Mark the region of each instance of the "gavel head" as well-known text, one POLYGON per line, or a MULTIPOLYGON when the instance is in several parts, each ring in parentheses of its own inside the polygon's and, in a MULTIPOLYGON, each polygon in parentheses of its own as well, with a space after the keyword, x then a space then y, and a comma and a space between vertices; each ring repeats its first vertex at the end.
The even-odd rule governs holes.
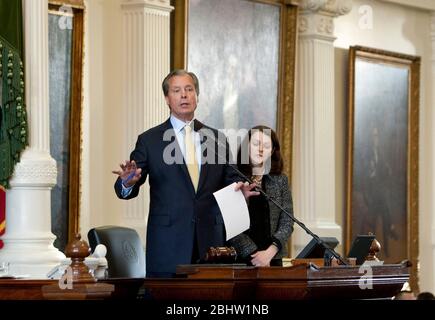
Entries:
POLYGON ((233 263, 237 260, 237 255, 236 251, 234 247, 210 247, 205 255, 204 261, 210 263, 233 263))

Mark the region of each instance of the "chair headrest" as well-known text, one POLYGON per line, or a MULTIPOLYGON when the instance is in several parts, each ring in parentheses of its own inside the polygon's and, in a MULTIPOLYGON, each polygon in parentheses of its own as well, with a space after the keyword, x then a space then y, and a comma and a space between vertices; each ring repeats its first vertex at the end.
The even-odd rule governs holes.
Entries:
POLYGON ((93 251, 98 244, 104 244, 107 249, 107 253, 106 257, 108 264, 108 273, 110 278, 141 278, 145 277, 145 253, 139 236, 136 230, 130 228, 117 226, 104 226, 100 227, 94 228, 88 232, 88 240, 93 251))

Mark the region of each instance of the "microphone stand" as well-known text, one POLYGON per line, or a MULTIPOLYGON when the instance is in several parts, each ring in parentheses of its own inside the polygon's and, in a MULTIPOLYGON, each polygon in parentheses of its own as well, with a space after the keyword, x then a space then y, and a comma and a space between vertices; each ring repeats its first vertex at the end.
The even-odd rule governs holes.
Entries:
MULTIPOLYGON (((292 215, 286 210, 271 196, 270 196, 259 187, 255 187, 255 190, 261 193, 266 199, 274 204, 286 214, 292 221, 298 225, 308 234, 315 239, 318 244, 320 245, 334 257, 344 265, 349 265, 335 250, 331 248, 326 244, 324 242, 319 236, 314 233, 300 221, 292 215)), ((249 184, 253 184, 253 181, 249 178, 243 173, 234 165, 228 162, 226 158, 223 158, 214 148, 213 151, 219 158, 224 160, 225 164, 229 166, 242 178, 246 180, 249 184)), ((212 139, 218 147, 221 146, 220 142, 213 137, 212 139)), ((208 138, 211 135, 204 135, 208 138)), ((227 150, 227 146, 224 146, 225 150, 227 150)))

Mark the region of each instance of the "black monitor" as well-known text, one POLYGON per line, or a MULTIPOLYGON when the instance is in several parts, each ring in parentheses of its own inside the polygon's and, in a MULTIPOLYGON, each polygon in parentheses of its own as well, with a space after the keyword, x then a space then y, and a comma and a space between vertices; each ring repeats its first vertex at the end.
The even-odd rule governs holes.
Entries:
POLYGON ((369 253, 370 248, 373 241, 375 239, 375 235, 358 235, 354 240, 348 254, 348 258, 356 258, 356 264, 359 265, 363 264, 365 260, 369 253))
MULTIPOLYGON (((302 251, 298 254, 297 259, 318 258, 324 258, 325 248, 321 245, 313 238, 302 251)), ((339 241, 334 237, 320 237, 320 238, 329 248, 333 249, 338 245, 339 241)))

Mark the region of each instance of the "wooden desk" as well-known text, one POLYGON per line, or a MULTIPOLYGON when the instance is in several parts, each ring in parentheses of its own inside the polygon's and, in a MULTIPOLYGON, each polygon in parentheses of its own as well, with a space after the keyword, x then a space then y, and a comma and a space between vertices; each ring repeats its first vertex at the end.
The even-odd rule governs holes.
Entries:
POLYGON ((160 279, 155 279, 149 278, 145 279, 144 286, 148 294, 154 299, 195 300, 230 300, 235 299, 240 300, 251 299, 255 299, 255 292, 257 268, 253 267, 203 267, 191 265, 193 266, 183 266, 177 270, 181 273, 180 278, 160 279))
POLYGON ((347 266, 318 268, 311 264, 302 264, 292 267, 269 267, 265 268, 245 267, 217 267, 209 266, 205 267, 196 265, 180 267, 178 271, 182 278, 168 279, 145 279, 144 286, 152 298, 159 299, 195 300, 291 300, 335 298, 354 299, 390 298, 398 293, 405 282, 409 280, 409 267, 405 264, 377 266, 372 268, 372 277, 368 279, 362 278, 365 272, 358 267, 351 267, 347 266), (369 284, 370 280, 374 288, 362 290, 359 285, 369 284))
POLYGON ((0 300, 41 300, 43 299, 41 287, 45 285, 57 283, 57 281, 53 280, 32 280, 10 279, 0 279, 0 300))
MULTIPOLYGON (((388 298, 397 294, 401 289, 404 283, 409 280, 409 267, 405 264, 388 265, 372 267, 372 278, 367 280, 372 281, 373 289, 362 290, 359 285, 364 283, 363 273, 359 273, 359 267, 350 267, 346 266, 317 268, 314 264, 304 264, 291 267, 275 267, 261 268, 241 266, 205 266, 195 265, 179 266, 179 278, 163 279, 109 279, 101 282, 115 285, 115 290, 110 299, 137 299, 141 288, 146 290, 147 296, 153 299, 194 300, 277 300, 328 299, 357 299, 388 298)), ((0 279, 0 299, 12 299, 16 300, 43 299, 41 286, 56 284, 57 280, 24 280, 0 279)))
POLYGON ((263 299, 281 300, 296 299, 367 299, 390 298, 397 294, 402 288, 404 283, 409 280, 409 267, 402 265, 389 265, 372 267, 372 276, 369 278, 365 271, 358 266, 350 267, 345 266, 335 267, 327 267, 317 268, 312 265, 300 265, 289 268, 259 268, 257 280, 256 299, 263 299), (372 288, 363 289, 372 283, 372 288))
MULTIPOLYGON (((59 282, 56 280, 36 280, 14 279, 0 279, 0 300, 43 300, 42 287, 49 285, 55 285, 59 282)), ((108 279, 100 282, 115 285, 115 290, 110 297, 110 299, 136 299, 139 291, 143 284, 144 279, 108 279)))

